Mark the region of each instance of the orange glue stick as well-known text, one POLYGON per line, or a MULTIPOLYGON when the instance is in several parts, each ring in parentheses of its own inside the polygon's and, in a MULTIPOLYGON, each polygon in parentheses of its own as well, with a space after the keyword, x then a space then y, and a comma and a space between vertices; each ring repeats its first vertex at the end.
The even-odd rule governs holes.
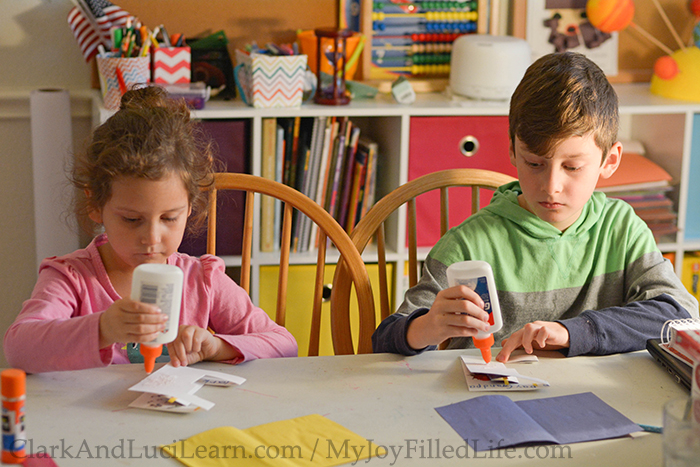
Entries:
POLYGON ((26 442, 24 411, 26 388, 26 375, 23 370, 15 369, 7 369, 0 372, 0 380, 2 399, 2 464, 22 464, 26 458, 25 446, 26 442))
POLYGON ((162 345, 173 341, 177 337, 182 296, 184 275, 181 269, 176 266, 164 264, 145 263, 138 266, 134 269, 132 278, 131 299, 149 304, 157 305, 163 313, 168 315, 165 329, 155 340, 139 344, 139 350, 144 359, 144 365, 146 372, 150 374, 153 371, 156 359, 162 352, 162 345))
POLYGON ((488 320, 490 327, 488 331, 479 331, 473 339, 475 347, 479 348, 485 362, 489 363, 492 357, 491 348, 494 344, 493 333, 501 329, 503 324, 493 272, 491 267, 486 261, 465 261, 451 264, 446 271, 449 286, 464 285, 477 292, 484 302, 484 310, 490 315, 488 320))

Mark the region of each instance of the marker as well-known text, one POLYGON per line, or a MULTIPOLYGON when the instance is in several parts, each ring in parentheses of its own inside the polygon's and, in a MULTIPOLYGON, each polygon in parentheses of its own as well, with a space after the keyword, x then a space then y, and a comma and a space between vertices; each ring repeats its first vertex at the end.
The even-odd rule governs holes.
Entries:
POLYGON ((121 69, 117 66, 116 69, 116 73, 119 87, 121 95, 125 94, 128 90, 127 86, 122 73, 121 69))
POLYGON ((171 47, 171 44, 169 36, 165 27, 161 24, 159 27, 163 40, 164 47, 171 47))
POLYGON ((662 433, 663 433, 663 431, 662 427, 655 426, 642 424, 638 424, 645 432, 662 433))

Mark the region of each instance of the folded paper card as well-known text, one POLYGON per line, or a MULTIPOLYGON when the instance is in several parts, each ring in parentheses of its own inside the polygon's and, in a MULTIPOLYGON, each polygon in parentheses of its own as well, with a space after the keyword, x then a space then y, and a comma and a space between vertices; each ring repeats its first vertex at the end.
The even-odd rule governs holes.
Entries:
MULTIPOLYGON (((191 406, 208 410, 213 407, 214 403, 193 395, 205 384, 218 386, 236 384, 240 385, 245 382, 245 378, 216 371, 186 367, 180 367, 176 368, 170 365, 165 365, 135 385, 129 388, 129 390, 165 396, 169 405, 175 403, 187 407, 191 406)), ((134 407, 179 412, 194 411, 192 410, 181 410, 169 409, 162 403, 163 399, 146 398, 141 396, 130 405, 134 407)))
MULTIPOLYGON (((542 379, 521 374, 516 369, 506 367, 503 363, 492 361, 487 364, 480 357, 476 357, 463 355, 460 359, 469 390, 474 391, 516 391, 533 390, 541 387, 550 386, 548 382, 542 379)), ((519 355, 513 357, 508 361, 511 363, 532 363, 537 361, 537 357, 533 355, 519 355)))
POLYGON ((605 439, 623 436, 635 432, 642 431, 641 427, 631 421, 591 392, 563 396, 519 401, 515 402, 505 395, 487 395, 477 397, 435 409, 469 445, 476 451, 496 449, 529 443, 542 444, 565 444, 605 439))
POLYGON ((162 450, 189 467, 210 467, 226 465, 261 466, 329 467, 349 463, 357 463, 361 460, 387 456, 386 450, 327 418, 314 414, 260 425, 243 430, 232 427, 220 427, 209 430, 172 444, 161 446, 162 450))

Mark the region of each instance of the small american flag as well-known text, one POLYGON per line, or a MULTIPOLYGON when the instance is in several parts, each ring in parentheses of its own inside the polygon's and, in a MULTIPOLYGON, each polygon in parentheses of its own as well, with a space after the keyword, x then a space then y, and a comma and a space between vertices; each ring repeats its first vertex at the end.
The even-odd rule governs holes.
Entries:
POLYGON ((131 15, 119 7, 106 0, 73 0, 74 6, 68 14, 67 20, 73 34, 77 41, 86 62, 96 55, 100 44, 111 49, 111 29, 115 27, 119 28, 126 24, 131 15))

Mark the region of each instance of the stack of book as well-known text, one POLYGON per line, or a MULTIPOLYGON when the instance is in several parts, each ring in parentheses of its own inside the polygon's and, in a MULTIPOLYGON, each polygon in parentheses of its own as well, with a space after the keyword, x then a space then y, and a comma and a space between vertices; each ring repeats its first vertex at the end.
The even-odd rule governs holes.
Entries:
MULTIPOLYGON (((288 118, 264 118, 262 124, 262 155, 261 168, 262 176, 281 182, 298 190, 325 208, 349 234, 362 216, 374 203, 377 174, 377 144, 363 136, 359 127, 346 117, 292 117, 288 118)), ((279 250, 282 213, 281 202, 263 196, 261 208, 261 251, 269 252, 279 250)), ((292 252, 305 252, 316 247, 317 227, 307 216, 295 211, 292 229, 292 252)))
POLYGON ((597 185, 597 190, 605 192, 608 197, 621 199, 627 202, 633 207, 636 214, 646 222, 658 243, 666 235, 671 235, 677 233, 677 214, 674 210, 673 202, 669 197, 673 189, 671 185, 672 176, 660 166, 644 156, 643 147, 636 145, 632 145, 633 151, 624 153, 619 167, 609 179, 600 179, 597 185))

